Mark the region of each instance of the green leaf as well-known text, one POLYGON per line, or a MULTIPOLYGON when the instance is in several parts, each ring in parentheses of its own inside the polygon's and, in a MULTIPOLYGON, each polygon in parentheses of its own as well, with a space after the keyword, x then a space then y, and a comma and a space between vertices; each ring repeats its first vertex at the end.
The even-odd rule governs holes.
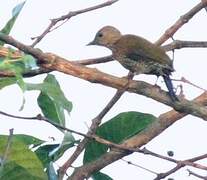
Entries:
POLYGON ((59 144, 46 144, 48 145, 44 145, 38 148, 35 152, 45 168, 47 168, 49 166, 50 162, 54 161, 54 156, 50 156, 50 152, 55 150, 56 149, 61 145, 59 144))
MULTIPOLYGON (((25 3, 25 1, 21 3, 16 6, 12 11, 12 17, 7 23, 4 28, 0 31, 1 32, 7 35, 9 34, 17 18, 23 7, 25 3)), ((0 45, 3 46, 4 44, 4 42, 0 41, 0 45)))
POLYGON ((60 87, 60 86, 54 75, 48 74, 43 83, 39 84, 34 84, 28 83, 26 84, 27 88, 27 90, 40 90, 41 92, 38 98, 38 104, 42 111, 44 115, 45 116, 60 125, 65 127, 65 117, 64 110, 66 110, 69 114, 71 111, 72 107, 72 103, 69 101, 68 101, 60 87))
POLYGON ((54 157, 55 162, 57 160, 62 156, 65 151, 72 147, 74 147, 74 144, 79 143, 79 140, 75 140, 75 139, 70 132, 66 132, 65 131, 63 140, 62 142, 59 147, 58 147, 56 151, 51 152, 51 155, 55 156, 54 157))
MULTIPOLYGON (((142 131, 150 124, 157 119, 157 118, 150 114, 146 114, 139 112, 123 112, 125 113, 121 113, 105 123, 104 123, 97 129, 96 134, 101 137, 108 140, 118 144, 127 139, 135 135, 140 133, 142 131)), ((93 140, 87 145, 85 150, 83 163, 84 162, 85 163, 90 162, 98 158, 102 155, 107 152, 108 148, 107 146, 99 143, 93 140)))
POLYGON ((4 167, 3 167, 1 172, 0 173, 0 179, 3 180, 21 180, 19 179, 24 180, 45 180, 48 178, 44 177, 40 177, 37 175, 32 174, 29 172, 23 167, 19 165, 14 161, 8 161, 5 165, 4 163, 4 167))
POLYGON ((10 71, 14 73, 16 78, 16 82, 22 90, 24 92, 26 88, 26 86, 23 79, 22 75, 22 71, 23 72, 21 67, 15 64, 13 60, 8 60, 6 57, 4 60, 0 62, 0 70, 4 70, 2 71, 6 70, 10 71))
POLYGON ((36 60, 33 56, 26 54, 24 55, 23 55, 21 59, 23 61, 19 61, 22 62, 24 65, 24 72, 28 72, 27 71, 38 67, 36 63, 36 60))
MULTIPOLYGON (((14 140, 23 142, 25 144, 28 146, 32 145, 37 146, 45 142, 45 141, 39 139, 32 136, 21 134, 15 134, 13 137, 14 140)), ((6 136, 2 135, 2 137, 8 137, 6 136)), ((0 137, 1 139, 1 135, 0 137)))
MULTIPOLYGON (((17 60, 9 60, 8 58, 4 58, 4 60, 2 61, 0 61, 0 70, 5 71, 7 70, 14 73, 15 77, 16 78, 12 78, 8 79, 10 78, 4 79, 6 78, 1 78, 1 80, 3 83, 0 87, 2 88, 9 85, 16 83, 17 83, 18 87, 19 86, 23 93, 24 93, 26 89, 26 85, 23 78, 22 74, 24 69, 23 69, 19 66, 16 64, 15 65, 16 61, 17 60)), ((23 95, 23 99, 22 104, 20 110, 22 110, 24 106, 25 102, 25 99, 23 95)))
POLYGON ((0 89, 3 89, 5 87, 16 83, 16 78, 14 77, 8 77, 4 78, 0 78, 0 89))
POLYGON ((105 174, 100 172, 97 172, 92 175, 93 180, 114 180, 112 178, 105 174))
POLYGON ((42 92, 41 92, 37 99, 39 107, 40 107, 42 112, 44 115, 44 116, 48 118, 54 122, 57 122, 55 123, 62 125, 60 126, 65 126, 65 118, 64 109, 55 102, 54 101, 51 97, 46 94, 42 92))
MULTIPOLYGON (((31 70, 39 67, 37 66, 36 62, 36 60, 33 56, 26 54, 22 54, 21 58, 16 58, 18 59, 11 58, 9 54, 8 53, 8 57, 7 57, 3 60, 6 61, 8 65, 9 64, 13 65, 17 70, 18 67, 18 72, 22 73, 20 74, 26 73, 31 70)), ((15 73, 17 71, 16 69, 15 73)))
POLYGON ((73 134, 69 132, 65 132, 64 135, 64 136, 61 146, 67 146, 73 144, 75 141, 75 139, 73 135, 71 135, 73 134))
MULTIPOLYGON (((27 72, 32 69, 37 67, 36 65, 36 61, 32 56, 28 55, 25 55, 21 57, 23 58, 13 59, 9 59, 9 54, 8 57, 7 57, 0 61, 0 70, 5 71, 9 71, 14 73, 15 77, 9 78, 1 78, 0 81, 0 89, 4 87, 12 84, 17 83, 18 85, 21 89, 23 93, 24 93, 26 89, 26 85, 23 78, 22 74, 27 72)), ((20 109, 21 111, 24 107, 25 101, 24 95, 23 98, 22 104, 20 109)))
MULTIPOLYGON (((35 153, 28 149, 27 145, 25 144, 21 141, 17 139, 15 139, 15 135, 13 135, 11 141, 10 146, 8 152, 7 150, 6 161, 4 162, 13 162, 19 167, 15 167, 17 168, 21 167, 28 172, 31 176, 38 177, 35 179, 48 179, 45 177, 47 177, 44 171, 43 172, 43 168, 42 164, 35 153)), ((4 136, 1 136, 0 139, 0 157, 4 157, 5 155, 5 148, 8 142, 8 137, 4 136)), ((13 166, 8 166, 8 168, 16 168, 13 166)), ((4 167, 3 165, 3 170, 0 172, 4 172, 4 167)), ((25 178, 21 178, 19 179, 23 179, 25 178)), ((3 164, 6 165, 6 164, 7 163, 3 164)), ((8 174, 7 174, 8 176, 10 175, 8 174)))
POLYGON ((18 73, 23 74, 35 69, 39 68, 38 67, 36 63, 36 59, 32 56, 27 54, 23 54, 22 52, 21 56, 16 57, 12 55, 13 51, 15 51, 15 50, 11 48, 6 48, 8 49, 8 53, 3 57, 0 58, 0 69, 3 71, 10 71, 14 73, 18 73))
POLYGON ((42 162, 44 166, 44 167, 48 167, 51 162, 54 161, 58 160, 63 154, 65 151, 74 146, 74 144, 78 142, 74 138, 70 133, 66 133, 63 140, 61 144, 50 144, 44 145, 38 148, 35 152, 39 158, 42 162))
POLYGON ((14 16, 18 16, 22 9, 26 1, 23 2, 19 4, 14 8, 13 7, 12 13, 13 18, 14 16))

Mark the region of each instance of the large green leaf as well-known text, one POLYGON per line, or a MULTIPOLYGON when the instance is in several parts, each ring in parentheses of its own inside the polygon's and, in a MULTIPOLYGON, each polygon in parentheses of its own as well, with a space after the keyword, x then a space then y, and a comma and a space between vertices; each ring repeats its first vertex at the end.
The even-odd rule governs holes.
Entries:
MULTIPOLYGON (((15 134, 13 137, 14 140, 16 141, 20 141, 27 145, 28 146, 33 145, 35 148, 35 146, 39 146, 41 144, 45 142, 45 141, 39 139, 29 135, 19 134, 15 134)), ((0 138, 2 137, 6 138, 4 137, 8 137, 5 135, 1 135, 0 138)))
POLYGON ((39 84, 34 84, 28 83, 26 84, 27 88, 27 90, 40 90, 41 92, 38 98, 38 104, 42 111, 45 116, 55 122, 62 126, 65 126, 65 119, 64 110, 66 110, 69 114, 71 111, 72 107, 72 103, 69 101, 68 101, 60 87, 60 86, 54 75, 48 74, 43 83, 39 84))
POLYGON ((39 177, 38 175, 34 175, 29 172, 23 167, 19 165, 15 162, 14 161, 10 161, 5 163, 3 168, 1 169, 2 171, 0 173, 0 179, 3 180, 45 180, 48 178, 39 177))
MULTIPOLYGON (((1 32, 7 35, 9 34, 17 18, 23 7, 25 3, 25 1, 21 3, 16 6, 12 11, 12 16, 11 18, 0 32, 1 32)), ((3 46, 4 44, 4 42, 0 41, 0 45, 3 46)))
MULTIPOLYGON (((127 139, 141 132, 142 131, 157 118, 150 114, 146 114, 139 112, 123 112, 125 113, 121 113, 110 120, 103 124, 97 129, 96 134, 99 136, 115 143, 121 143, 122 141, 127 139)), ((84 163, 90 162, 98 158, 102 155, 107 152, 108 148, 107 146, 99 143, 95 141, 91 141, 86 147, 84 155, 84 163)))
POLYGON ((6 162, 4 160, 3 169, 1 165, 1 176, 2 174, 4 175, 6 179, 10 179, 10 173, 12 178, 13 177, 15 176, 15 172, 19 171, 21 174, 20 173, 21 178, 19 179, 27 179, 28 176, 31 175, 31 180, 33 176, 37 179, 41 179, 44 180, 48 178, 43 170, 43 167, 41 161, 40 161, 35 153, 28 149, 27 145, 25 144, 17 138, 16 139, 14 134, 14 136, 12 136, 9 149, 7 150, 6 157, 5 154, 5 148, 8 142, 8 137, 4 136, 0 136, 0 157, 4 157, 6 158, 6 162), (10 163, 12 163, 11 165, 10 167, 10 163), (24 174, 27 173, 27 175, 24 174))
POLYGON ((40 107, 42 112, 44 115, 44 116, 48 118, 54 122, 55 122, 63 126, 65 126, 65 118, 64 109, 52 99, 49 95, 42 92, 41 92, 37 99, 39 107, 40 107))

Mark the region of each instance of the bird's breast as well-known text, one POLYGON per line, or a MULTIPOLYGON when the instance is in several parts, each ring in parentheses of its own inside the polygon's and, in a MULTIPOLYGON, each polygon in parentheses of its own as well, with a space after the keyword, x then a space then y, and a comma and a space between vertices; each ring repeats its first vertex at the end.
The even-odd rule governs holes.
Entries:
POLYGON ((136 74, 150 74, 158 76, 169 75, 171 74, 171 69, 168 65, 164 65, 159 63, 156 63, 152 61, 148 61, 140 59, 135 61, 129 58, 124 55, 114 53, 114 59, 115 59, 124 67, 132 72, 136 74))

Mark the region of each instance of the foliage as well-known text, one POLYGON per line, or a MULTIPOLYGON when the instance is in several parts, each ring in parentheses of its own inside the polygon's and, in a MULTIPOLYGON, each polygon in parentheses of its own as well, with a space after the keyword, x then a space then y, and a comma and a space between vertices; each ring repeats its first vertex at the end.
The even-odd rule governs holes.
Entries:
MULTIPOLYGON (((46 179, 46 174, 45 174, 43 169, 44 169, 41 162, 35 153, 28 149, 26 142, 25 144, 23 140, 24 138, 27 143, 29 139, 30 142, 34 142, 34 138, 33 137, 21 138, 20 136, 12 137, 11 141, 9 141, 7 136, 0 136, 0 156, 3 157, 3 163, 1 164, 0 175, 1 179, 6 179, 4 180, 10 179, 14 179, 12 178, 17 177, 20 179, 25 179, 26 177, 32 179, 46 179), (7 144, 11 144, 10 145, 9 149, 5 149, 7 144)), ((40 141, 36 139, 35 141, 40 141)))
MULTIPOLYGON (((96 133, 98 136, 118 144, 127 139, 137 134, 138 134, 148 127, 149 123, 150 124, 157 119, 157 118, 150 114, 146 114, 139 112, 124 112, 119 114, 100 126, 97 130, 96 133)), ((97 159, 108 151, 109 147, 103 144, 101 144, 93 140, 91 142, 87 144, 84 155, 84 163, 87 163, 97 159)), ((105 177, 107 176, 102 173, 100 175, 100 172, 95 172, 97 173, 93 174, 93 179, 99 180, 100 179, 106 179, 106 180, 110 177, 105 177)))
MULTIPOLYGON (((12 11, 12 17, 3 28, 0 32, 1 32, 8 35, 10 32, 17 18, 23 7, 25 3, 25 1, 21 3, 16 6, 12 11)), ((4 43, 0 41, 0 46, 3 46, 4 44, 4 43)))
MULTIPOLYGON (((61 130, 64 134, 64 138, 62 142, 49 144, 46 142, 31 136, 25 135, 14 135, 11 137, 12 141, 8 142, 8 136, 0 136, 0 158, 5 161, 0 165, 0 179, 8 180, 13 179, 49 179, 57 179, 57 175, 52 163, 62 156, 65 151, 74 146, 77 142, 71 133, 61 130), (11 147, 9 147, 8 152, 5 148, 8 143, 11 143, 11 147), (47 170, 47 175, 44 171, 45 167, 47 170)), ((36 84, 26 83, 23 78, 23 74, 32 70, 38 68, 35 58, 28 54, 24 54, 20 57, 16 58, 12 56, 13 49, 11 47, 7 56, 0 59, 0 71, 11 71, 15 75, 14 77, 0 78, 0 89, 16 83, 21 88, 23 92, 37 90, 41 92, 37 100, 39 106, 45 116, 53 122, 65 128, 65 115, 64 110, 66 110, 69 114, 72 109, 72 104, 64 95, 58 82, 55 77, 55 76, 48 74, 43 83, 36 84)), ((12 12, 12 17, 1 31, 0 33, 9 34, 15 22, 25 3, 24 1, 15 7, 12 12)), ((4 45, 4 43, 0 41, 0 46, 4 45)))

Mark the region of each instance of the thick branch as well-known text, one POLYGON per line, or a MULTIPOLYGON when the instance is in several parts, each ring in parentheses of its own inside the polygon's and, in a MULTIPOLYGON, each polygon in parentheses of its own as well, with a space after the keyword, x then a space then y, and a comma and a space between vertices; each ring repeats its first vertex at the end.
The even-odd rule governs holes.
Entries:
MULTIPOLYGON (((83 66, 73 63, 65 59, 53 54, 49 53, 44 53, 39 50, 23 44, 15 40, 9 36, 3 35, 5 34, 0 33, 0 40, 1 40, 14 46, 21 50, 34 56, 38 61, 38 62, 42 67, 52 71, 58 71, 67 74, 89 81, 93 83, 99 83, 103 85, 118 89, 123 89, 128 82, 128 79, 124 78, 120 78, 101 72, 96 69, 83 66)), ((134 81, 130 80, 127 91, 143 95, 149 97, 162 103, 172 107, 178 111, 185 113, 191 114, 195 116, 199 117, 207 121, 207 109, 204 107, 198 104, 184 99, 179 102, 172 102, 165 91, 162 90, 145 82, 141 81, 134 81)))

